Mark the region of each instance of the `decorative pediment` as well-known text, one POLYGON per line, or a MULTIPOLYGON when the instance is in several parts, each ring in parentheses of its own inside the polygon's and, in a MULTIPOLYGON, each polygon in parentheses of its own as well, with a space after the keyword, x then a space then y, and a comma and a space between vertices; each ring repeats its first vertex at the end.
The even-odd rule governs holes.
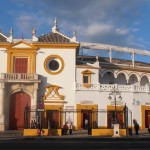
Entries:
POLYGON ((82 71, 82 74, 93 74, 93 72, 89 70, 84 70, 86 71, 82 71))
POLYGON ((10 45, 9 49, 34 49, 38 48, 34 46, 27 42, 23 40, 19 41, 11 45, 10 45))
POLYGON ((59 93, 59 89, 62 87, 55 85, 50 85, 45 87, 46 89, 45 94, 43 98, 45 101, 54 100, 52 101, 57 100, 64 100, 64 96, 59 93))

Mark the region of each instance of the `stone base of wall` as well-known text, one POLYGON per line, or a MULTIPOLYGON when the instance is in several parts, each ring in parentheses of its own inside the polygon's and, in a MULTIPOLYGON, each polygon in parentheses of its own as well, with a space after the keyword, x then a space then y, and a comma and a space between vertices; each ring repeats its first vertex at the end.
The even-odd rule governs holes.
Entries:
MULTIPOLYGON (((114 131, 112 130, 114 129, 92 129, 92 136, 113 136, 114 131)), ((119 129, 119 135, 122 136, 126 136, 126 129, 119 129)))
POLYGON ((5 131, 4 119, 4 115, 0 115, 0 131, 5 131))
MULTIPOLYGON (((45 132, 41 133, 41 136, 61 136, 62 134, 62 129, 49 129, 51 130, 45 129, 41 129, 45 132)), ((38 136, 38 134, 37 129, 24 129, 23 134, 23 136, 38 136)))
POLYGON ((5 131, 5 129, 4 125, 0 125, 0 131, 5 131))

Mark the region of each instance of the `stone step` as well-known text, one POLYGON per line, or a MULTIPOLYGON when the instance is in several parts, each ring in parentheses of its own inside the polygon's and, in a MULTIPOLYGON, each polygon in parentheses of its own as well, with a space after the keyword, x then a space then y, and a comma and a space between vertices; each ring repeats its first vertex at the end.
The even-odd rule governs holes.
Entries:
POLYGON ((23 134, 23 130, 10 130, 6 131, 0 131, 0 135, 8 135, 11 136, 9 135, 16 136, 14 135, 18 136, 22 136, 23 134))

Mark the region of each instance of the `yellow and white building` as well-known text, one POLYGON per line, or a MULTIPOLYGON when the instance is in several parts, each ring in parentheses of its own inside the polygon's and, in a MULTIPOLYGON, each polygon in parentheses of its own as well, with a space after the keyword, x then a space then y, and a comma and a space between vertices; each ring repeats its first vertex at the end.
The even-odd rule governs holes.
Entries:
MULTIPOLYGON (((57 128, 61 128, 65 122, 71 123, 72 121, 77 130, 85 127, 85 119, 88 119, 89 122, 93 127, 95 122, 98 128, 111 128, 112 120, 114 117, 115 103, 113 95, 111 102, 108 98, 113 88, 118 89, 121 94, 122 99, 119 99, 118 95, 116 95, 116 104, 117 118, 121 128, 124 128, 124 106, 128 106, 128 126, 132 126, 132 118, 136 119, 139 123, 142 129, 146 128, 150 123, 150 72, 150 64, 134 61, 134 58, 130 61, 118 59, 113 59, 110 54, 110 58, 104 58, 96 56, 85 56, 79 55, 80 48, 103 49, 107 48, 111 55, 112 50, 125 51, 133 54, 136 53, 143 55, 150 55, 149 52, 142 52, 142 50, 136 50, 132 49, 127 51, 123 48, 112 46, 78 42, 75 33, 72 38, 71 38, 61 33, 58 29, 56 19, 54 25, 50 33, 37 37, 35 29, 32 30, 32 39, 14 39, 12 30, 10 31, 10 35, 8 37, 1 32, 0 35, 0 86, 0 130, 19 130, 24 128, 24 115, 25 107, 28 106, 32 110, 37 110, 40 101, 44 102, 44 109, 42 123, 43 127, 46 128, 55 126, 57 128)), ((35 119, 37 119, 33 113, 30 113, 29 122, 35 119)))

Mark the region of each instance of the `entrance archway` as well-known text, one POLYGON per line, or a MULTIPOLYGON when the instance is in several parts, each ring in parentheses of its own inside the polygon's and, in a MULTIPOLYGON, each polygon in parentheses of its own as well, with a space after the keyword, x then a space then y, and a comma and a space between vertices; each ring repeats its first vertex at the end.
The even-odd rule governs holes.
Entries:
POLYGON ((12 94, 10 98, 9 117, 9 129, 12 130, 23 130, 24 128, 24 113, 25 107, 28 103, 29 109, 31 106, 31 100, 29 95, 23 92, 20 92, 12 94))

